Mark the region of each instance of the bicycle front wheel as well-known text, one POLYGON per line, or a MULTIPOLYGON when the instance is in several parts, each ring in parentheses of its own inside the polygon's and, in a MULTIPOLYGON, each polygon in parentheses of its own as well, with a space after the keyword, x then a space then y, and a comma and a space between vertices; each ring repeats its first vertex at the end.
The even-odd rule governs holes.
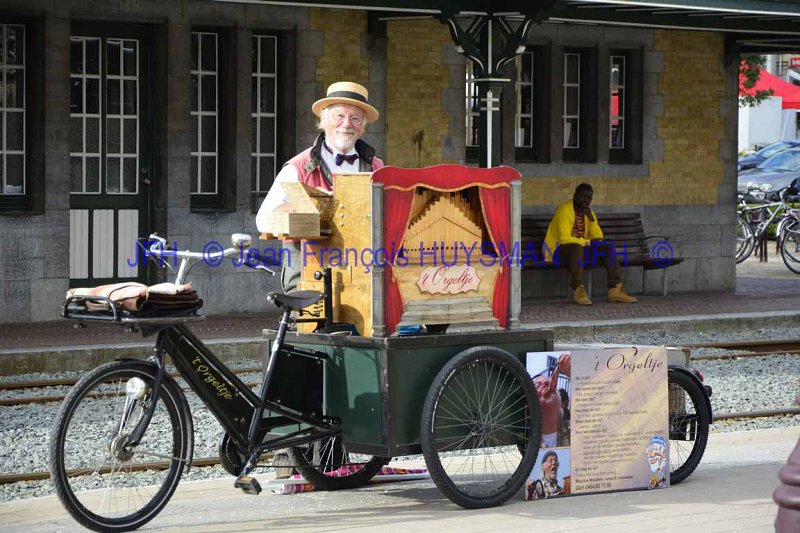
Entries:
POLYGON ((541 413, 538 398, 532 381, 522 363, 506 351, 491 346, 478 346, 461 352, 445 364, 432 383, 423 406, 420 438, 425 461, 433 480, 442 493, 455 503, 465 508, 484 508, 500 505, 519 492, 533 468, 541 441, 541 413))
POLYGON ((781 238, 781 255, 784 262, 789 270, 800 275, 800 222, 794 221, 785 225, 781 238))
POLYGON ((701 386, 689 376, 678 370, 668 370, 669 418, 670 484, 677 484, 684 480, 697 468, 704 453, 708 438, 711 413, 701 386))
POLYGON ((390 458, 348 453, 341 441, 341 437, 332 437, 313 442, 306 447, 295 447, 288 450, 289 457, 300 474, 317 489, 330 491, 355 488, 365 485, 389 462, 390 458))
POLYGON ((50 472, 58 497, 71 515, 84 526, 95 531, 128 531, 140 527, 155 517, 172 496, 182 474, 183 468, 191 459, 193 433, 192 420, 185 397, 173 379, 166 376, 159 389, 155 411, 139 444, 135 446, 129 446, 130 435, 153 400, 153 388, 156 366, 143 361, 117 361, 102 366, 89 373, 72 388, 63 402, 50 433, 50 472), (139 392, 126 392, 126 387, 139 392))
POLYGON ((740 263, 747 259, 752 253, 755 247, 755 238, 753 230, 751 226, 745 218, 740 215, 737 216, 736 235, 736 256, 735 254, 736 263, 740 263))

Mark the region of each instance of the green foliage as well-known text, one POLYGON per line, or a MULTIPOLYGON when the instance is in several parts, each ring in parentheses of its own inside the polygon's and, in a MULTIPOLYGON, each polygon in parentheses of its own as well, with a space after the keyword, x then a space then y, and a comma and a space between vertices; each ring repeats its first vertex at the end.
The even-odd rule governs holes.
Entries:
POLYGON ((751 107, 759 105, 763 100, 773 95, 772 89, 766 90, 753 90, 765 65, 766 59, 764 56, 749 54, 742 56, 739 68, 739 107, 751 107))

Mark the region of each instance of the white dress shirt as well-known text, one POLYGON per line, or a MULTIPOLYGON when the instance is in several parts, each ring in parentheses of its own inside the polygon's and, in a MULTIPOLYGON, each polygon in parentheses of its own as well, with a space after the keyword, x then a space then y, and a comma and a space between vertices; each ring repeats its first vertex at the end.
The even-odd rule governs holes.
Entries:
MULTIPOLYGON (((279 184, 283 182, 299 182, 299 175, 295 166, 286 164, 281 170, 276 177, 256 216, 256 226, 260 233, 273 233, 269 225, 269 215, 284 204, 289 202, 283 188, 279 184)), ((360 160, 356 159, 353 163, 349 163, 345 160, 337 167, 335 163, 336 152, 331 152, 323 145, 321 151, 322 160, 327 167, 332 170, 332 174, 360 172, 360 160)), ((344 155, 349 155, 357 153, 354 147, 344 155)))

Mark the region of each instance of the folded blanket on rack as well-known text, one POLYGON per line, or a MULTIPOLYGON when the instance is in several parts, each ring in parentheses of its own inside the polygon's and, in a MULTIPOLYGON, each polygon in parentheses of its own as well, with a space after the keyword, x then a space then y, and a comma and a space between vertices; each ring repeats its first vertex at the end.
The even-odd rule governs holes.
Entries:
MULTIPOLYGON (((116 308, 133 312, 137 312, 148 309, 152 310, 159 309, 169 310, 197 306, 200 302, 196 292, 192 287, 190 282, 185 284, 163 283, 149 287, 141 283, 135 282, 123 282, 87 288, 75 288, 67 290, 67 298, 74 297, 104 297, 112 301, 116 308)), ((108 302, 88 299, 84 301, 87 311, 109 311, 108 302)))

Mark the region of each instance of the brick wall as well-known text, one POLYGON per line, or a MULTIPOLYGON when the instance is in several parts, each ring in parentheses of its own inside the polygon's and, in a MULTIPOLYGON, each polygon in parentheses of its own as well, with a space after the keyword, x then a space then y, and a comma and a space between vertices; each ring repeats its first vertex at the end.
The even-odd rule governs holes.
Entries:
POLYGON ((310 26, 312 30, 324 32, 324 53, 316 61, 316 78, 322 85, 323 91, 332 83, 344 80, 351 80, 365 85, 369 80, 369 60, 362 52, 361 40, 360 35, 366 32, 367 26, 367 19, 366 12, 347 9, 322 9, 316 8, 311 10, 310 17, 310 26))
MULTIPOLYGON (((450 132, 450 116, 443 108, 443 95, 451 86, 451 67, 443 61, 443 45, 452 48, 452 42, 445 26, 434 20, 412 20, 408 21, 390 21, 387 28, 387 160, 393 165, 405 167, 418 167, 449 162, 444 155, 450 132)), ((460 82, 463 86, 463 61, 460 82)), ((461 105, 463 110, 463 88, 461 105)))
MULTIPOLYGON (((381 114, 378 121, 369 125, 362 139, 374 147, 379 157, 386 159, 386 106, 385 102, 386 70, 385 58, 386 50, 385 38, 367 33, 367 13, 348 9, 332 9, 312 8, 310 12, 310 34, 315 34, 313 38, 322 41, 322 50, 314 57, 315 75, 311 95, 304 91, 303 98, 298 100, 298 113, 306 113, 314 101, 324 96, 328 86, 336 81, 351 81, 362 84, 369 90, 369 101, 381 114)), ((318 133, 316 118, 308 111, 307 115, 301 117, 300 147, 308 146, 318 133)))

